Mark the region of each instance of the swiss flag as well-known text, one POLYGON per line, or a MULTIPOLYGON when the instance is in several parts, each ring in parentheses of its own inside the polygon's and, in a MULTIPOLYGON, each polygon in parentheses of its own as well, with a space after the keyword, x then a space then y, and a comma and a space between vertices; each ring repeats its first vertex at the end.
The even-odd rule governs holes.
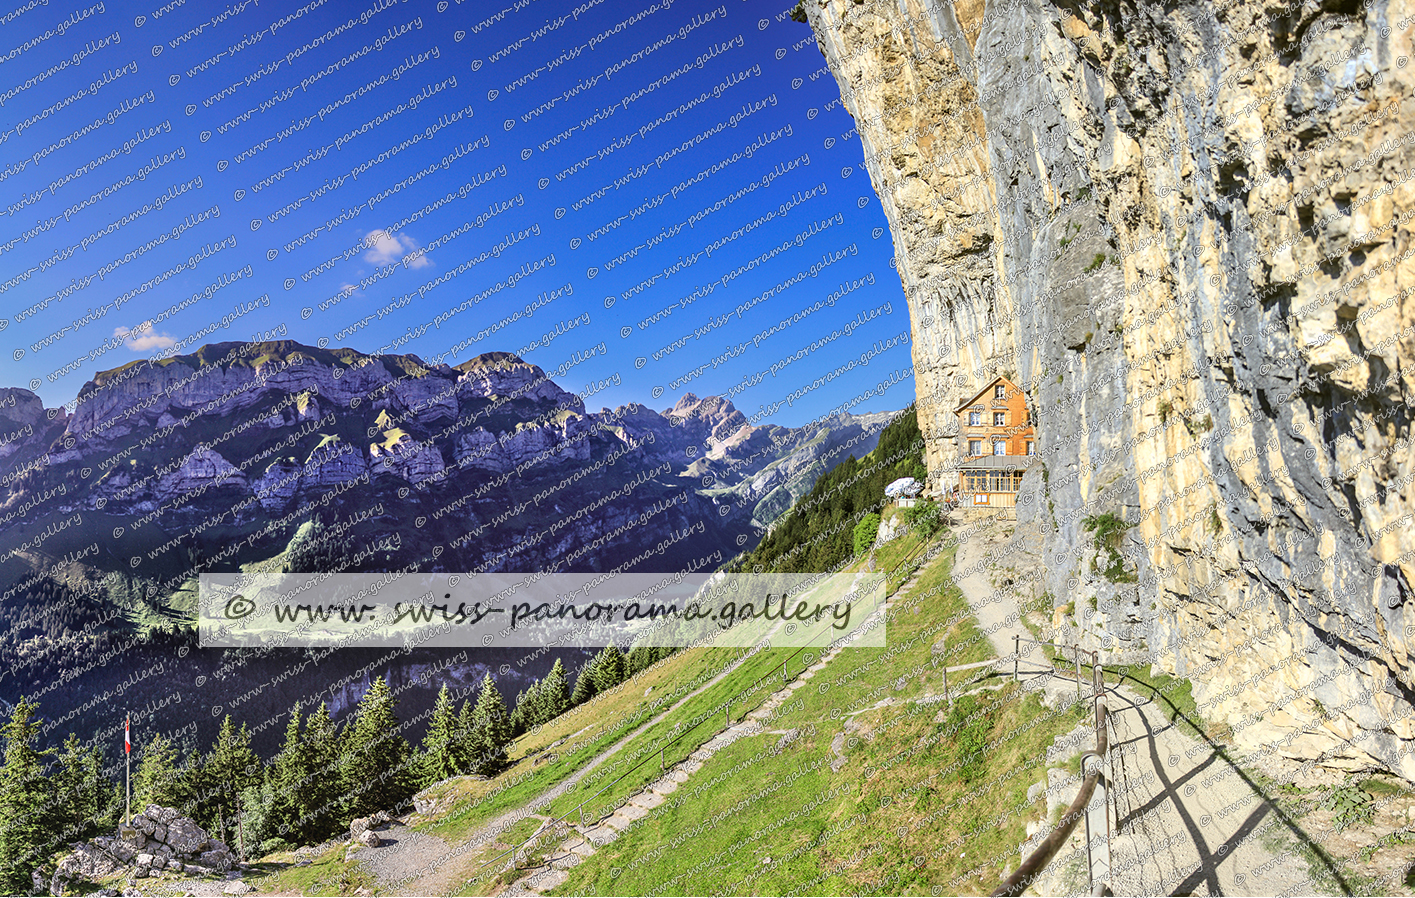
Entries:
POLYGON ((125 753, 131 753, 131 744, 129 734, 130 722, 130 718, 125 719, 125 753))

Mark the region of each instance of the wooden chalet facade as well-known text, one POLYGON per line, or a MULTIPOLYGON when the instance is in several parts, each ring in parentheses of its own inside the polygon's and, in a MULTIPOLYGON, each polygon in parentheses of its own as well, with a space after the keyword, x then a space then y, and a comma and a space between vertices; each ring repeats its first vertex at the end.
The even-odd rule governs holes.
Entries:
POLYGON ((1036 439, 1024 392, 1006 377, 998 377, 956 409, 960 457, 958 491, 962 507, 995 508, 1015 508, 1023 474, 1035 460, 1036 439))

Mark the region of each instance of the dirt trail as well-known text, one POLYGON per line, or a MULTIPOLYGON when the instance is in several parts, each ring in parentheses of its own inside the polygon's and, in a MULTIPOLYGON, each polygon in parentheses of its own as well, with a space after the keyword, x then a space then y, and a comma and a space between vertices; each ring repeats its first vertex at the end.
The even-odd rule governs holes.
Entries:
POLYGON ((435 836, 414 830, 400 823, 395 823, 379 834, 392 843, 386 846, 363 849, 355 856, 376 874, 381 891, 394 890, 399 894, 414 895, 449 894, 459 889, 467 877, 460 858, 495 839, 501 832, 528 817, 541 817, 537 812, 574 787, 584 777, 611 758, 640 734, 663 720, 684 704, 728 676, 748 659, 744 656, 652 718, 627 734, 570 776, 521 807, 504 812, 455 845, 435 836))

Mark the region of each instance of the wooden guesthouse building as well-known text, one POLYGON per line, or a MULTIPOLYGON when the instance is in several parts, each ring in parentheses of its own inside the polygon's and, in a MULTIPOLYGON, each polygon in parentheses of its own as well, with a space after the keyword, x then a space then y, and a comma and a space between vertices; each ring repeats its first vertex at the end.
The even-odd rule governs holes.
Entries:
POLYGON ((959 505, 964 508, 1014 508, 1023 474, 1036 459, 1036 439, 1024 392, 1006 377, 998 377, 956 409, 960 453, 958 491, 959 505))

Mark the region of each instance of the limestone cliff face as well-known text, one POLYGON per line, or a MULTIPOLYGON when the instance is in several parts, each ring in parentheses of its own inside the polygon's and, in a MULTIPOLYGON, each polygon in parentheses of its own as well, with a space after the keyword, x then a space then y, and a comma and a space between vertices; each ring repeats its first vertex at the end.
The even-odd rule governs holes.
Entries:
POLYGON ((860 134, 870 175, 892 226, 898 270, 911 311, 920 418, 934 482, 952 483, 954 407, 997 372, 1025 385, 1038 425, 1041 461, 1025 480, 1018 527, 1035 533, 1047 593, 1086 612, 1069 622, 1093 646, 1123 655, 1146 651, 1160 667, 1190 678, 1203 714, 1232 725, 1238 746, 1342 768, 1387 767, 1415 780, 1415 519, 1415 458, 1408 439, 1415 380, 1414 108, 1411 104, 1414 4, 1405 0, 1205 3, 887 0, 804 0, 803 7, 860 134), (1093 527, 1107 513, 1130 529, 1093 527))

